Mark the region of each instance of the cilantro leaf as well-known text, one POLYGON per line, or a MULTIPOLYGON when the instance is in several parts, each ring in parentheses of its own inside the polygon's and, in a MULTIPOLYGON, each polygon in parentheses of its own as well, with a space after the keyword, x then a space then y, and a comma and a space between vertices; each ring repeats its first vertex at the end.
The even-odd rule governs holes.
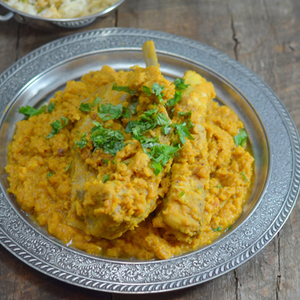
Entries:
POLYGON ((247 132, 242 128, 236 136, 234 136, 234 139, 236 146, 240 146, 239 145, 243 148, 247 140, 248 136, 247 132))
POLYGON ((216 228, 211 229, 215 232, 219 232, 223 229, 219 226, 216 228))
POLYGON ((93 103, 93 107, 97 106, 99 104, 101 100, 102 99, 98 96, 94 99, 93 103))
POLYGON ((186 81, 184 79, 176 78, 174 81, 175 86, 177 90, 182 90, 184 91, 189 85, 190 87, 189 83, 187 86, 184 82, 186 81))
POLYGON ((72 164, 72 162, 69 162, 71 163, 67 165, 64 171, 65 172, 67 172, 72 164))
POLYGON ((112 89, 113 90, 125 92, 131 95, 133 95, 137 92, 130 89, 128 88, 130 87, 124 86, 117 86, 117 83, 114 83, 112 89))
POLYGON ((178 133, 180 141, 183 145, 185 142, 185 138, 187 138, 191 140, 194 140, 194 138, 189 131, 187 127, 185 121, 184 123, 179 124, 175 124, 171 125, 175 128, 176 128, 176 132, 178 133))
POLYGON ((160 103, 161 102, 162 102, 163 95, 162 94, 163 89, 164 91, 164 86, 160 86, 158 83, 154 83, 152 86, 152 93, 156 95, 158 98, 160 103))
POLYGON ((103 181, 102 179, 103 183, 105 183, 109 180, 110 176, 110 175, 105 174, 103 177, 103 181))
POLYGON ((85 140, 85 135, 84 133, 81 137, 81 139, 82 140, 78 141, 75 142, 76 146, 77 147, 81 149, 83 149, 85 146, 86 148, 87 142, 86 138, 85 140))
POLYGON ((130 109, 131 114, 136 114, 136 110, 138 103, 137 99, 135 99, 137 100, 132 103, 128 105, 129 111, 130 109))
POLYGON ((241 174, 246 182, 250 182, 249 181, 245 175, 244 172, 241 172, 241 174))
POLYGON ((163 166, 165 166, 171 158, 173 158, 176 153, 179 149, 178 147, 175 147, 164 144, 159 144, 155 141, 151 144, 148 140, 148 144, 142 144, 145 153, 149 156, 152 161, 151 162, 151 166, 154 170, 155 175, 157 176, 162 170, 163 166), (150 148, 149 150, 146 148, 150 148))
POLYGON ((186 116, 190 117, 192 112, 190 111, 185 113, 183 112, 178 112, 179 117, 186 116))
POLYGON ((105 104, 101 105, 101 108, 98 107, 98 116, 104 121, 110 120, 113 119, 117 119, 121 117, 123 109, 122 103, 121 103, 117 105, 107 104, 105 104))
POLYGON ((129 121, 125 129, 126 134, 127 133, 132 133, 134 137, 138 140, 141 138, 142 134, 143 133, 153 129, 157 126, 157 121, 153 118, 156 113, 157 113, 157 109, 150 109, 152 110, 145 111, 143 115, 140 118, 140 120, 133 121, 129 121))
POLYGON ((174 97, 168 100, 167 101, 167 106, 173 106, 178 102, 181 100, 182 96, 182 91, 175 91, 174 97))
POLYGON ((154 172, 156 176, 163 170, 163 166, 162 165, 160 162, 152 161, 151 164, 151 168, 154 169, 154 172))
POLYGON ((69 122, 68 118, 64 117, 61 117, 61 118, 64 122, 64 124, 62 124, 60 120, 56 120, 56 121, 50 124, 52 128, 51 132, 50 133, 46 138, 48 139, 52 137, 60 131, 63 127, 67 126, 69 122))
POLYGON ((104 128, 101 124, 97 122, 93 122, 95 126, 91 129, 92 133, 91 136, 91 140, 93 143, 94 147, 94 151, 98 149, 103 148, 104 152, 107 153, 111 154, 115 156, 119 151, 123 149, 124 145, 124 136, 121 132, 117 130, 109 129, 104 128))
POLYGON ((102 159, 103 162, 107 165, 108 165, 109 159, 102 159))
POLYGON ((183 197, 185 195, 185 191, 183 191, 178 195, 181 197, 183 197))
POLYGON ((49 113, 53 111, 55 107, 55 102, 51 102, 48 106, 48 111, 49 113))
POLYGON ((50 171, 47 175, 47 178, 52 177, 50 176, 54 175, 54 173, 50 171))
POLYGON ((43 106, 39 109, 37 109, 33 107, 31 107, 27 105, 26 107, 20 107, 18 112, 23 114, 27 117, 29 117, 40 114, 45 111, 46 106, 43 106))
POLYGON ((158 125, 168 125, 170 124, 170 120, 167 117, 167 116, 162 113, 158 113, 157 116, 156 120, 158 125))
POLYGON ((123 107, 123 111, 122 116, 125 118, 130 118, 130 114, 129 109, 128 107, 123 107))
POLYGON ((161 129, 162 134, 166 135, 170 134, 171 130, 171 126, 169 125, 164 125, 166 126, 162 126, 161 129))
POLYGON ((79 109, 80 110, 83 112, 87 112, 91 111, 92 107, 93 106, 89 103, 81 103, 79 109))
POLYGON ((143 91, 147 96, 151 96, 152 93, 150 88, 146 86, 143 86, 143 91))

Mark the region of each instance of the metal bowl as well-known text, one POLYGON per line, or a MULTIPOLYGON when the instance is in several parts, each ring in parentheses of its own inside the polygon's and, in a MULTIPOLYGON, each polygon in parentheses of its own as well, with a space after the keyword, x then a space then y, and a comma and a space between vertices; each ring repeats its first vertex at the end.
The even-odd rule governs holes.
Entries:
POLYGON ((120 0, 115 4, 104 10, 95 14, 90 15, 77 18, 62 19, 46 18, 38 16, 31 15, 18 10, 8 5, 4 2, 0 0, 0 5, 4 7, 10 11, 5 15, 0 15, 0 21, 7 21, 13 18, 18 22, 22 24, 26 24, 32 27, 43 30, 48 31, 54 31, 58 29, 75 29, 84 27, 89 25, 94 22, 98 18, 102 18, 115 9, 121 5, 125 0, 120 0))

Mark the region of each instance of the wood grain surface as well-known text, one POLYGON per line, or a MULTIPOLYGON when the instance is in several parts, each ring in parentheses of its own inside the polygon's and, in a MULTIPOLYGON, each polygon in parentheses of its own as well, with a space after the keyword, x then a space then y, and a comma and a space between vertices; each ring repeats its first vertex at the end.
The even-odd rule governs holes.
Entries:
MULTIPOLYGON (((56 39, 79 31, 107 27, 128 27, 162 31, 190 38, 206 44, 219 50, 243 64, 263 79, 275 92, 282 101, 291 115, 299 131, 300 123, 300 0, 149 0, 127 0, 119 8, 104 19, 98 20, 88 27, 75 31, 45 32, 20 24, 13 20, 6 22, 0 22, 0 73, 22 57, 38 47, 56 39)), ((191 300, 212 299, 272 299, 293 300, 300 299, 300 244, 298 236, 300 229, 300 202, 298 202, 288 220, 280 232, 265 248, 249 261, 233 271, 206 283, 174 292, 152 295, 122 295, 97 292, 77 287, 58 281, 36 271, 17 259, 0 245, 0 299, 32 300, 37 299, 111 299, 115 300, 139 299, 144 300, 157 299, 172 300, 187 299, 191 300)), ((0 8, 0 15, 6 12, 5 8, 0 8)))

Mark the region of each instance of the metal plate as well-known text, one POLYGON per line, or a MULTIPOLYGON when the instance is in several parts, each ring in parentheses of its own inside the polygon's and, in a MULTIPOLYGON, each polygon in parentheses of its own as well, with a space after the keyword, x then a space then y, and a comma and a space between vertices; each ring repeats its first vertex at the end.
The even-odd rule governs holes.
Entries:
POLYGON ((208 281, 234 269, 252 257, 272 239, 284 224, 297 200, 300 178, 300 166, 299 137, 295 126, 286 109, 269 87, 250 71, 240 64, 214 49, 192 40, 160 32, 135 29, 112 28, 76 34, 50 43, 32 52, 14 64, 0 76, 0 109, 2 116, 0 126, 0 170, 1 174, 0 209, 0 243, 21 260, 43 273, 68 283, 100 291, 120 293, 152 293, 179 289, 208 281), (253 191, 245 207, 242 215, 235 224, 233 228, 210 245, 188 254, 162 261, 158 260, 151 261, 121 260, 93 256, 60 244, 43 229, 38 227, 19 207, 14 198, 6 192, 8 184, 4 170, 6 163, 6 150, 15 130, 15 123, 23 117, 17 113, 19 106, 30 105, 38 105, 49 98, 57 89, 62 89, 68 80, 77 79, 91 70, 97 70, 106 64, 118 70, 126 69, 135 64, 144 65, 141 47, 146 40, 154 40, 162 72, 170 78, 182 76, 185 70, 191 69, 198 72, 214 84, 217 94, 217 100, 231 107, 244 122, 249 135, 255 161, 255 176, 253 191))

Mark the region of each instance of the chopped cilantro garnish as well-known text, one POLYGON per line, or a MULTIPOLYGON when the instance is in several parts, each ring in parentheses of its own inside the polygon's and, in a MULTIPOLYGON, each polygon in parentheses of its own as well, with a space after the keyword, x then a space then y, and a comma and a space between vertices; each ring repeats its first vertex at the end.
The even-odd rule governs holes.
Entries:
POLYGON ((162 94, 163 89, 164 91, 164 86, 160 86, 158 83, 154 83, 151 88, 146 86, 143 86, 143 92, 148 96, 150 96, 152 94, 156 95, 158 98, 160 103, 161 102, 162 102, 163 95, 162 94))
POLYGON ((156 176, 163 170, 163 166, 162 165, 160 162, 152 161, 151 164, 151 168, 154 169, 154 172, 156 176))
POLYGON ((164 91, 164 86, 160 86, 158 83, 154 83, 152 86, 152 93, 156 95, 158 98, 160 103, 161 102, 162 102, 163 95, 162 94, 163 89, 164 91))
POLYGON ((225 230, 228 231, 232 229, 232 225, 230 226, 225 230))
POLYGON ((186 116, 190 117, 192 112, 190 111, 185 113, 183 112, 178 112, 179 117, 186 116))
POLYGON ((129 109, 128 107, 123 107, 123 111, 122 116, 125 118, 130 118, 130 114, 129 109))
POLYGON ((109 180, 110 176, 111 175, 104 175, 103 177, 103 181, 102 179, 103 183, 105 183, 109 180))
POLYGON ((105 104, 101 105, 101 108, 98 107, 98 116, 104 121, 110 120, 113 119, 117 119, 121 117, 123 109, 122 103, 121 103, 117 105, 107 104, 105 104))
POLYGON ((64 117, 61 117, 61 118, 64 122, 64 124, 62 124, 60 120, 56 120, 56 121, 50 124, 52 128, 51 132, 50 133, 46 138, 48 139, 52 137, 56 134, 57 134, 59 130, 60 130, 64 127, 68 125, 69 122, 68 118, 64 117))
POLYGON ((92 104, 90 103, 81 103, 79 109, 80 110, 84 112, 90 112, 92 109, 94 107, 100 103, 101 99, 99 96, 95 98, 92 104))
POLYGON ((178 124, 173 124, 172 126, 177 129, 176 130, 179 136, 180 141, 183 145, 184 144, 186 140, 184 139, 187 138, 191 140, 194 140, 194 138, 189 131, 187 127, 185 121, 184 123, 178 124))
POLYGON ((103 162, 107 165, 108 165, 109 159, 102 159, 103 162))
POLYGON ((72 162, 70 162, 66 167, 64 171, 65 172, 67 172, 72 164, 72 162))
POLYGON ((238 146, 240 145, 242 147, 244 146, 247 140, 248 135, 246 131, 242 128, 236 136, 234 136, 234 140, 237 147, 238 146))
POLYGON ((92 104, 88 103, 81 103, 79 109, 80 110, 84 112, 88 112, 91 111, 92 107, 92 104))
POLYGON ((219 226, 216 228, 211 229, 215 232, 219 232, 223 229, 219 226))
POLYGON ((48 106, 48 111, 49 113, 53 111, 55 107, 55 102, 51 102, 48 106))
POLYGON ((113 90, 125 92, 131 95, 133 95, 137 92, 130 89, 128 88, 130 87, 124 86, 117 86, 117 83, 114 83, 112 89, 113 90))
POLYGON ((250 182, 249 181, 245 175, 244 172, 241 172, 241 174, 246 182, 250 182))
POLYGON ((167 106, 174 106, 175 104, 181 100, 182 95, 182 91, 175 91, 174 97, 168 100, 167 101, 167 106))
POLYGON ((151 96, 152 93, 150 88, 146 86, 143 86, 143 91, 147 96, 151 96))
POLYGON ((50 171, 47 175, 47 178, 51 177, 54 173, 50 171))
POLYGON ((216 186, 213 187, 216 188, 222 188, 222 185, 220 184, 216 186))
POLYGON ((177 147, 175 147, 164 144, 160 144, 156 141, 159 139, 151 139, 154 141, 148 141, 150 140, 149 138, 147 143, 142 143, 145 153, 149 156, 152 161, 151 166, 154 170, 156 176, 162 171, 162 167, 166 165, 170 159, 174 157, 175 153, 180 149, 177 147))
POLYGON ((164 125, 166 126, 162 126, 161 129, 162 134, 166 135, 170 134, 171 130, 171 126, 169 125, 164 125))
POLYGON ((21 107, 19 108, 19 112, 23 114, 27 117, 32 117, 32 116, 40 114, 45 111, 46 106, 43 106, 39 109, 37 109, 33 107, 31 107, 27 105, 26 107, 21 107))
POLYGON ((124 136, 121 132, 117 130, 109 129, 104 128, 101 124, 97 122, 93 122, 95 126, 91 130, 92 132, 91 136, 91 140, 93 143, 94 147, 94 151, 98 149, 103 148, 104 152, 107 153, 111 154, 115 156, 119 151, 123 149, 124 145, 124 136))
POLYGON ((184 91, 189 85, 190 87, 189 83, 188 85, 184 83, 185 80, 184 79, 176 78, 174 81, 174 83, 176 87, 177 90, 182 90, 184 91))
POLYGON ((99 104, 101 100, 102 99, 98 96, 94 99, 93 103, 93 107, 97 106, 99 104))
POLYGON ((85 136, 87 134, 83 133, 85 134, 82 134, 81 139, 80 141, 76 141, 75 143, 77 148, 78 146, 80 149, 84 149, 82 148, 86 147, 87 143, 87 139, 86 141, 85 136))
POLYGON ((185 191, 183 191, 178 195, 181 197, 183 197, 185 195, 185 191))
POLYGON ((132 114, 136 114, 136 108, 138 104, 137 98, 136 100, 135 98, 136 102, 135 100, 134 102, 129 104, 128 107, 131 113, 132 114))
POLYGON ((158 113, 157 116, 156 120, 158 125, 162 125, 161 126, 165 125, 169 125, 170 123, 170 121, 167 116, 162 113, 158 113))

